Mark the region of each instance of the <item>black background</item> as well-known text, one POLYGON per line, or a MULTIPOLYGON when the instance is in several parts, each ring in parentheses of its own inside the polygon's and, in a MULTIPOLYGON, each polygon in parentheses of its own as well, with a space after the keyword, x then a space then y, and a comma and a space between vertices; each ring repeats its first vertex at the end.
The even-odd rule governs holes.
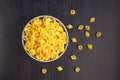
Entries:
POLYGON ((120 21, 119 23, 120 17, 120 1, 118 0, 0 0, 0 80, 120 80, 120 57, 119 45, 120 35, 119 31, 120 27, 120 21), (66 25, 70 23, 73 24, 74 28, 72 30, 68 30, 70 39, 72 37, 76 37, 78 41, 77 43, 73 43, 69 42, 69 45, 66 52, 65 53, 61 58, 56 61, 49 63, 41 63, 34 60, 27 55, 24 50, 22 46, 21 39, 22 30, 27 22, 31 19, 40 15, 50 15, 55 17, 59 19, 66 25), (77 26, 80 24, 86 25, 86 24, 91 26, 91 37, 87 39, 84 35, 85 30, 81 31, 77 31, 77 26), (102 37, 100 38, 96 38, 94 33, 98 31, 102 31, 102 37), (70 60, 69 56, 71 55, 73 54, 77 55, 78 59, 75 61, 70 60), (94 48, 94 49, 90 51, 86 47, 87 43, 92 43, 94 48), (76 47, 78 44, 82 44, 84 47, 83 51, 78 51, 76 47), (76 15, 72 16, 68 13, 70 9, 75 9, 76 11, 76 15), (49 72, 45 75, 41 74, 41 70, 43 68, 47 68, 49 72), (77 66, 78 66, 82 69, 79 73, 75 73, 73 69, 77 66), (65 69, 61 72, 57 72, 56 67, 60 65, 65 69), (89 23, 89 18, 93 16, 97 19, 94 23, 89 23))

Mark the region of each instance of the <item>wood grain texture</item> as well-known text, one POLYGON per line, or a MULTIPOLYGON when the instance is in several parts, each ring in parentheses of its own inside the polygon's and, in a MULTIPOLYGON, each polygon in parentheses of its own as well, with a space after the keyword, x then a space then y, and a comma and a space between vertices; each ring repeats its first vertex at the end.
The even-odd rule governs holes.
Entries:
POLYGON ((120 1, 118 0, 0 0, 0 80, 120 80, 120 63, 119 65, 120 57, 119 44, 120 37, 119 39, 120 26, 119 28, 120 22, 119 23, 120 15, 119 17, 120 12, 119 5, 120 1), (78 42, 74 44, 70 42, 66 52, 65 53, 61 58, 56 61, 49 63, 41 63, 34 60, 27 55, 24 50, 22 46, 21 39, 22 31, 26 23, 31 19, 40 15, 50 15, 55 17, 59 19, 66 25, 70 23, 74 25, 73 29, 68 31, 70 39, 72 37, 76 37, 78 41, 78 42), (81 31, 77 31, 77 26, 80 24, 86 25, 86 24, 91 26, 91 37, 87 39, 84 35, 85 30, 81 31), (89 51, 86 47, 87 43, 92 43, 94 47, 93 51, 89 51), (94 33, 98 31, 101 31, 103 35, 102 36, 101 38, 96 38, 94 33), (71 61, 69 57, 71 55, 73 54, 77 55, 78 59, 75 61, 71 61), (76 48, 78 44, 82 44, 84 48, 84 50, 79 52, 76 48), (89 18, 93 16, 97 18, 96 19, 95 23, 89 23, 89 18), (76 11, 76 15, 72 16, 68 13, 71 9, 75 9, 76 11), (75 73, 73 69, 77 66, 78 66, 82 69, 79 73, 75 73), (61 72, 57 72, 56 67, 60 65, 65 69, 61 72), (47 68, 49 72, 45 75, 42 74, 41 71, 42 68, 47 68))

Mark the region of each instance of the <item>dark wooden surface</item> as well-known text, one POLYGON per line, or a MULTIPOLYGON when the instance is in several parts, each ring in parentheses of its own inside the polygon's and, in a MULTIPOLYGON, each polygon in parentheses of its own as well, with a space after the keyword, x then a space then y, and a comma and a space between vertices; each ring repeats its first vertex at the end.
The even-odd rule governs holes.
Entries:
POLYGON ((120 39, 119 35, 120 29, 120 8, 119 10, 120 5, 120 1, 118 0, 0 0, 0 80, 120 80, 120 53, 119 49, 120 49, 119 45, 120 45, 119 41, 120 39), (21 38, 22 30, 26 23, 31 19, 37 16, 42 15, 51 15, 59 19, 66 25, 70 23, 74 25, 73 29, 68 31, 69 33, 69 37, 76 37, 78 40, 78 42, 74 44, 70 42, 67 50, 63 56, 59 59, 56 61, 49 63, 41 63, 34 60, 29 57, 25 52, 22 47, 21 38), (89 38, 85 38, 84 34, 84 30, 82 31, 78 31, 76 27, 80 24, 86 25, 87 24, 91 26, 91 37, 89 38), (86 47, 87 43, 92 43, 94 47, 93 51, 89 51, 86 47), (78 59, 75 61, 71 61, 69 57, 69 56, 73 54, 77 55, 78 59), (98 31, 101 31, 102 33, 103 34, 101 38, 96 38, 94 33, 98 31), (82 51, 78 51, 76 47, 78 44, 82 44, 84 46, 84 50, 82 51), (89 19, 92 15, 96 17, 96 19, 95 23, 89 23, 89 19), (72 16, 68 13, 70 9, 75 9, 76 11, 76 15, 72 16), (74 67, 78 66, 82 69, 79 73, 74 73, 74 67), (43 68, 47 68, 49 72, 45 75, 41 74, 41 70, 43 68), (61 72, 57 72, 56 67, 60 65, 65 69, 61 72))

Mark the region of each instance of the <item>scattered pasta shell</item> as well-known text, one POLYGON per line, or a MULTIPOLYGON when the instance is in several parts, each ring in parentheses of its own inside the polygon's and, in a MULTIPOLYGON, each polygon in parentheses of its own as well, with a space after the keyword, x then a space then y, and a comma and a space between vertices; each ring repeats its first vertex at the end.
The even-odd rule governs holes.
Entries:
POLYGON ((96 37, 101 37, 102 33, 101 35, 101 32, 97 32, 96 35, 96 37))
POLYGON ((93 49, 93 45, 92 44, 88 44, 87 46, 89 50, 92 50, 93 49))
POLYGON ((87 31, 85 31, 85 36, 88 37, 90 36, 90 33, 87 31))
POLYGON ((77 56, 76 55, 72 55, 69 57, 73 60, 76 60, 77 58, 77 56))
POLYGON ((85 30, 89 31, 90 30, 90 26, 88 25, 86 25, 85 28, 85 30))
POLYGON ((78 30, 83 30, 84 26, 83 25, 79 25, 78 28, 78 30))
POLYGON ((68 29, 72 29, 74 27, 70 24, 68 24, 67 27, 68 29))
POLYGON ((75 67, 75 72, 80 72, 80 68, 79 67, 75 67))
POLYGON ((58 66, 57 69, 58 71, 62 71, 63 70, 62 66, 58 66))
POLYGON ((43 74, 46 74, 47 73, 47 69, 43 68, 42 71, 43 74))
POLYGON ((91 23, 95 22, 95 17, 91 17, 90 20, 91 23))
POLYGON ((76 13, 76 11, 74 10, 70 10, 70 14, 72 15, 75 15, 76 13))
POLYGON ((73 43, 77 42, 77 39, 75 38, 71 38, 71 40, 73 43))
POLYGON ((83 46, 82 45, 78 45, 78 49, 81 51, 83 48, 83 46))

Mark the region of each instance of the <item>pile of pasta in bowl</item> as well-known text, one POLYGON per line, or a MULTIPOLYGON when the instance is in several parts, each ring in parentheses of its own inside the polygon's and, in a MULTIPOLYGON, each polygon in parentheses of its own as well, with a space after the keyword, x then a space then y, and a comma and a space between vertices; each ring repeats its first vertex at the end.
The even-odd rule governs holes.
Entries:
POLYGON ((22 35, 22 42, 24 49, 29 56, 38 61, 43 62, 50 62, 56 60, 62 56, 65 52, 67 48, 69 39, 68 33, 66 28, 62 22, 56 18, 52 16, 44 15, 43 16, 39 16, 34 18, 26 24, 26 25, 23 30, 22 35))

